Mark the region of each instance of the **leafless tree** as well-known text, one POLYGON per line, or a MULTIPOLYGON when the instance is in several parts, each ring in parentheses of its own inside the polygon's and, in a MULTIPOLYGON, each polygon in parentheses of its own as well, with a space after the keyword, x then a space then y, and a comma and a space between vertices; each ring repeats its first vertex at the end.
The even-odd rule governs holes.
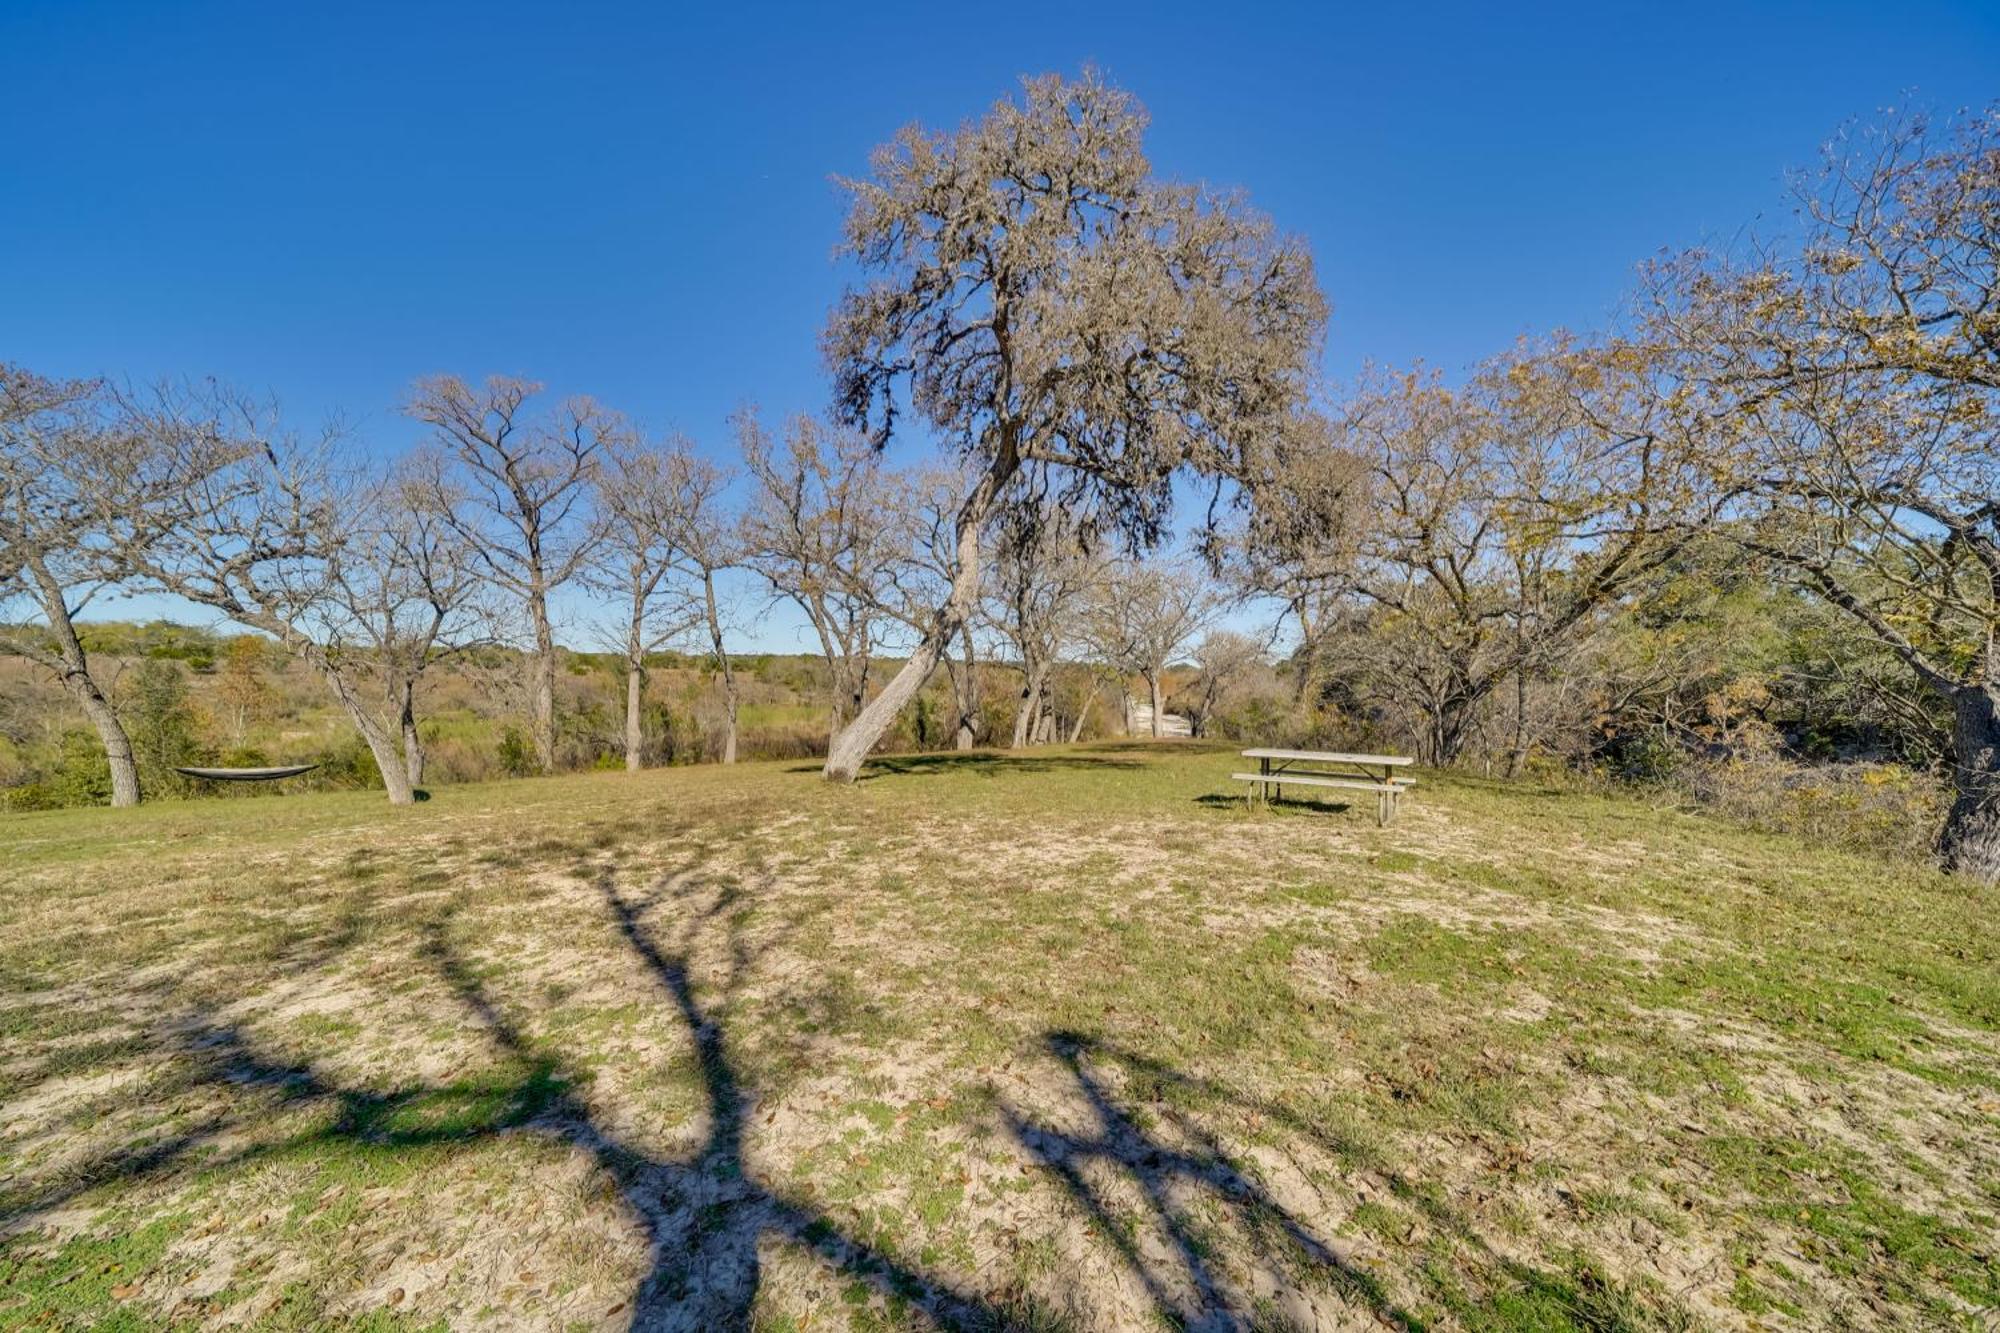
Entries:
POLYGON ((899 387, 933 431, 956 448, 974 478, 954 522, 953 578, 903 669, 831 745, 825 775, 848 782, 976 610, 983 533, 1024 470, 1051 473, 1072 503, 1099 510, 1140 545, 1163 534, 1175 473, 1186 466, 1228 476, 1296 425, 1326 312, 1304 246, 1282 238, 1238 197, 1155 180, 1140 145, 1147 117, 1136 100, 1087 73, 1075 82, 1052 76, 1026 80, 1021 100, 998 103, 984 119, 947 134, 909 127, 876 153, 869 178, 847 182, 852 198, 843 248, 878 278, 842 298, 824 338, 843 418, 885 440, 896 422, 899 387))
POLYGON ((267 417, 243 401, 214 390, 153 404, 134 424, 161 448, 180 452, 219 440, 235 461, 227 468, 206 472, 175 492, 155 533, 128 522, 114 537, 118 559, 141 589, 169 592, 220 612, 240 625, 270 634, 323 679, 359 731, 377 765, 392 804, 414 801, 409 763, 399 749, 402 691, 394 683, 429 655, 423 629, 405 633, 411 617, 423 625, 431 614, 397 576, 374 577, 370 567, 389 568, 396 543, 370 503, 379 493, 342 461, 334 435, 307 440, 281 433, 267 417))
POLYGON ((895 566, 907 559, 906 532, 891 501, 890 479, 867 441, 802 416, 793 418, 783 448, 776 446, 753 411, 736 417, 740 448, 754 486, 741 529, 745 564, 765 579, 776 595, 796 604, 814 628, 830 672, 829 736, 836 736, 863 707, 873 655, 886 620, 884 590, 895 566))
POLYGON ((1694 500, 1698 480, 1686 420, 1658 390, 1647 360, 1622 349, 1584 348, 1560 340, 1495 359, 1461 392, 1423 373, 1373 375, 1348 405, 1341 449, 1367 463, 1370 511, 1351 577, 1361 612, 1346 622, 1348 637, 1393 708, 1409 708, 1420 758, 1447 765, 1462 756, 1496 690, 1511 679, 1520 685, 1574 647, 1652 573, 1683 550, 1707 513, 1694 500))
POLYGON ((1016 711, 1012 742, 1015 749, 1039 740, 1049 710, 1051 676, 1066 651, 1081 643, 1084 613, 1104 570, 1102 558, 1094 550, 1093 524, 1069 509, 1045 498, 1038 504, 1011 505, 997 520, 992 618, 1012 647, 1022 672, 1022 687, 1016 711))
POLYGON ((234 457, 227 445, 211 436, 181 433, 165 439, 134 428, 117 395, 98 382, 53 380, 0 363, 0 606, 22 600, 39 620, 15 624, 0 642, 0 650, 16 652, 52 672, 97 732, 109 765, 113 806, 136 806, 142 795, 131 742, 93 670, 74 621, 91 600, 124 573, 120 552, 142 549, 156 537, 169 500, 183 487, 200 482, 234 457))
POLYGON ((1710 408, 1710 464, 1736 500, 1730 532, 1752 551, 1777 562, 1889 652, 1952 710, 1955 796, 1938 847, 1947 868, 1987 882, 2000 881, 2000 449, 1994 427, 2000 409, 2000 105, 1937 126, 1922 115, 1902 114, 1833 142, 1820 173, 1798 179, 1799 240, 1736 260, 1696 253, 1661 268, 1648 336, 1679 358, 1683 392, 1710 408))
MULTIPOLYGON (((487 590, 475 553, 459 529, 435 508, 426 475, 402 465, 354 492, 358 510, 339 518, 328 566, 325 603, 309 613, 344 671, 358 682, 373 682, 375 694, 394 715, 404 774, 412 790, 423 783, 426 759, 418 721, 417 690, 425 674, 446 656, 493 641, 497 614, 484 595, 487 590)), ((365 687, 357 684, 356 697, 366 699, 365 687)))
POLYGON ((632 439, 620 440, 608 447, 596 475, 602 532, 589 582, 623 602, 620 644, 626 675, 624 742, 627 770, 636 772, 644 766, 642 709, 647 657, 701 621, 703 615, 676 576, 681 568, 678 546, 689 501, 684 489, 693 460, 690 442, 678 437, 658 446, 632 439))
POLYGON ((1197 675, 1179 697, 1188 716, 1192 735, 1198 738, 1207 735, 1214 718, 1245 680, 1265 666, 1267 652, 1263 642, 1237 631, 1214 629, 1204 635, 1191 652, 1197 675))
POLYGON ((700 625, 705 629, 710 659, 715 667, 724 692, 725 730, 720 760, 727 765, 736 762, 739 724, 739 685, 726 641, 731 606, 718 589, 718 575, 743 565, 742 530, 725 508, 730 473, 687 449, 670 454, 668 484, 680 498, 670 544, 677 570, 693 590, 700 625))
POLYGON ((1087 618, 1087 633, 1095 653, 1125 675, 1139 675, 1147 686, 1151 710, 1151 734, 1156 738, 1163 736, 1164 680, 1166 669, 1210 621, 1219 607, 1219 600, 1205 579, 1192 567, 1114 561, 1097 585, 1087 618))
POLYGON ((584 397, 568 398, 544 415, 530 415, 527 404, 543 386, 526 380, 495 375, 476 389, 455 376, 436 376, 417 381, 404 410, 431 428, 433 447, 425 455, 432 508, 445 515, 476 556, 488 580, 519 601, 532 634, 531 671, 532 728, 537 760, 544 772, 554 769, 556 753, 555 692, 556 648, 549 604, 551 594, 583 572, 599 529, 590 510, 592 476, 607 445, 630 437, 624 419, 584 397))

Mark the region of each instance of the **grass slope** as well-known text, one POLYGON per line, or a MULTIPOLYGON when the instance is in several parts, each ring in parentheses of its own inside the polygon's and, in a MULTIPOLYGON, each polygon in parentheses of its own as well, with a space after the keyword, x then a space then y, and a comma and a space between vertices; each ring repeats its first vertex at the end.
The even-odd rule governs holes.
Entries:
POLYGON ((2000 893, 1618 801, 1429 775, 1394 828, 1330 803, 1245 810, 1223 751, 1142 745, 879 761, 855 789, 833 790, 795 763, 461 786, 400 812, 363 793, 0 819, 0 1326, 79 1328, 1354 1327, 1978 1327, 2000 1301, 2000 893))

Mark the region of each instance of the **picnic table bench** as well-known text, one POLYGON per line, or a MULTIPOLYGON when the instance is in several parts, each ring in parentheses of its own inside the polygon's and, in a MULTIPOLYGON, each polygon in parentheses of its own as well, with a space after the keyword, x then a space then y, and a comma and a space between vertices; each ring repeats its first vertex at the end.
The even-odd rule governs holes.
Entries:
POLYGON ((1267 799, 1273 789, 1281 799, 1284 784, 1372 791, 1376 794, 1378 825, 1386 826, 1395 817, 1401 795, 1417 782, 1415 778, 1395 774, 1395 770, 1413 764, 1410 757, 1278 749, 1248 749, 1241 756, 1259 761, 1258 773, 1232 773, 1232 779, 1252 784, 1245 801, 1267 799))

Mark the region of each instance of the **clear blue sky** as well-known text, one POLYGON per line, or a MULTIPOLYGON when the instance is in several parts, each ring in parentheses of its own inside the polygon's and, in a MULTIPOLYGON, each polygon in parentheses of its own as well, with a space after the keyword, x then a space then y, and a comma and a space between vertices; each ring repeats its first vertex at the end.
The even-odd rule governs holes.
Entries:
POLYGON ((978 5, 857 6, 105 4, 0 0, 0 356, 51 374, 216 376, 274 394, 305 421, 338 409, 387 447, 410 438, 394 407, 414 375, 523 372, 727 450, 724 416, 747 399, 775 414, 825 403, 816 334, 845 274, 831 259, 843 203, 829 176, 863 171, 869 150, 908 120, 951 125, 1012 91, 1019 74, 1097 65, 1151 108, 1150 156, 1162 174, 1236 186, 1313 246, 1334 311, 1327 370, 1342 377, 1368 358, 1463 367, 1525 331, 1602 325, 1639 261, 1661 249, 1727 235, 1782 206, 1780 177, 1848 119, 1913 96, 1943 109, 2000 97, 2000 3, 1645 5, 978 5))

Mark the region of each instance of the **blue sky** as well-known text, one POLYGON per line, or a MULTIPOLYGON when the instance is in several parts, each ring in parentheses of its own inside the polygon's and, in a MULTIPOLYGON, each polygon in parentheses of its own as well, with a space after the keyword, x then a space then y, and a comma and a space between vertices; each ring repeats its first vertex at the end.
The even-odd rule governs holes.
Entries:
MULTIPOLYGON (((394 409, 411 378, 432 371, 525 373, 728 451, 724 417, 746 400, 778 414, 825 404, 816 335, 846 275, 831 257, 843 205, 832 175, 863 171, 869 150, 910 119, 945 125, 976 115, 1026 73, 1097 65, 1151 108, 1150 156, 1161 174, 1239 187, 1313 247, 1334 308, 1327 372, 1423 357, 1454 372, 1526 331, 1603 325, 1640 260, 1663 249, 1723 237, 1783 210, 1782 177, 1846 120, 1910 98, 1945 109, 2000 97, 2000 4, 1590 5, 991 5, 853 6, 92 4, 0 2, 0 355, 49 374, 218 377, 276 395, 303 422, 337 410, 386 449, 413 437, 394 409)), ((771 647, 795 646, 782 617, 762 632, 771 647)))

